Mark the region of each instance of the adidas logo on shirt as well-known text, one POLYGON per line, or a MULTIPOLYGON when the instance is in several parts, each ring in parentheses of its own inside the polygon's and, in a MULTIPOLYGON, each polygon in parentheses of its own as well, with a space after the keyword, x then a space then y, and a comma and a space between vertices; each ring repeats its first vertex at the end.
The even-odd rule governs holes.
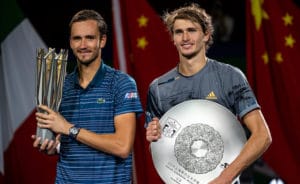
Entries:
POLYGON ((206 99, 215 100, 217 99, 217 97, 212 90, 206 97, 206 99))

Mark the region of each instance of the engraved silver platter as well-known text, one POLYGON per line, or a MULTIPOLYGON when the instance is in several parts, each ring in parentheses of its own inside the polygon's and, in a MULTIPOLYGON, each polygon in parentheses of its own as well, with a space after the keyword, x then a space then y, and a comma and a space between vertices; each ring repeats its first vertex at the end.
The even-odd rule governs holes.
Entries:
POLYGON ((196 100, 189 100, 176 105, 166 112, 160 120, 162 131, 162 136, 158 141, 150 143, 152 157, 155 168, 164 182, 168 184, 206 184, 210 181, 215 178, 238 156, 246 141, 245 131, 236 117, 228 109, 217 103, 211 101, 198 99, 196 100))

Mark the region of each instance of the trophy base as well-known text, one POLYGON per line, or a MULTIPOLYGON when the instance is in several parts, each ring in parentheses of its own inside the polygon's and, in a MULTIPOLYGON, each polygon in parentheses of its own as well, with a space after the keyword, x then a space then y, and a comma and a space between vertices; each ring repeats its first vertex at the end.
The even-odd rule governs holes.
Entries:
POLYGON ((53 132, 52 131, 48 129, 42 128, 37 127, 36 132, 36 137, 41 137, 40 143, 38 144, 42 144, 47 138, 49 141, 52 140, 54 141, 55 140, 55 136, 53 132))

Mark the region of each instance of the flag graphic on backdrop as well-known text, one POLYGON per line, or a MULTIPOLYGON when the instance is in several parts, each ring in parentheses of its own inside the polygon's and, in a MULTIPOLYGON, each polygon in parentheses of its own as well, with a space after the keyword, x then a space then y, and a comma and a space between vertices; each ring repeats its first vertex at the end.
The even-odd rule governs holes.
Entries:
POLYGON ((1 41, 0 64, 0 87, 1 91, 0 100, 0 172, 1 172, 0 183, 53 183, 55 171, 55 157, 51 158, 37 152, 32 146, 32 141, 30 137, 35 131, 36 123, 34 116, 35 108, 35 102, 34 98, 35 92, 35 60, 36 48, 45 48, 45 45, 31 24, 29 20, 25 18, 14 0, 2 0, 0 5, 1 9, 1 15, 0 19, 1 32, 0 37, 1 41))
MULTIPOLYGON (((147 92, 150 82, 155 78, 176 66, 178 62, 178 55, 175 48, 171 42, 171 38, 158 14, 153 10, 146 0, 112 0, 113 4, 114 52, 114 66, 126 72, 135 78, 144 108, 145 106, 147 92)), ((135 157, 136 179, 138 183, 162 183, 154 168, 149 150, 149 145, 145 138, 144 118, 141 118, 137 126, 135 145, 134 151, 135 157)))
POLYGON ((273 142, 270 148, 266 153, 264 157, 267 162, 286 183, 294 183, 298 181, 300 160, 299 156, 300 148, 299 149, 300 139, 299 133, 300 126, 299 122, 300 102, 299 93, 300 95, 300 84, 299 86, 300 77, 299 73, 300 63, 298 60, 300 48, 300 7, 291 0, 284 1, 278 0, 267 0, 263 1, 257 0, 247 0, 247 75, 261 105, 266 119, 270 127, 273 139, 273 142))

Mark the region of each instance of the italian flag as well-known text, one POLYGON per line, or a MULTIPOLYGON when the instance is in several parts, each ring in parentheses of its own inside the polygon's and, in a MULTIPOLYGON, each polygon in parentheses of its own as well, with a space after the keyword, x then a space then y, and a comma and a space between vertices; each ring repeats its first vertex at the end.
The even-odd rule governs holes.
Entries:
POLYGON ((32 147, 32 142, 31 135, 35 133, 36 126, 35 115, 35 80, 36 48, 47 48, 43 41, 35 30, 33 26, 28 19, 24 17, 18 6, 16 1, 12 0, 1 0, 0 5, 1 12, 0 21, 1 32, 0 35, 1 42, 0 63, 0 90, 1 88, 0 103, 0 183, 54 183, 56 157, 50 157, 42 154, 32 147))

